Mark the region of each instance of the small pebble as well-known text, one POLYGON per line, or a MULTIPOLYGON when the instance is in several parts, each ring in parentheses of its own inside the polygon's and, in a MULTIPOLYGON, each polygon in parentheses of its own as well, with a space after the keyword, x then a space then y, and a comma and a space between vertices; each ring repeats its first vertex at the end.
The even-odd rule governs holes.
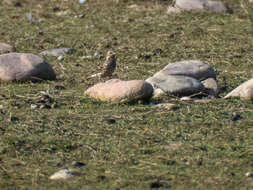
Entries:
POLYGON ((192 101, 192 98, 190 97, 185 96, 185 97, 180 98, 181 101, 192 101))
POLYGON ((74 18, 82 18, 86 15, 83 14, 79 14, 81 15, 75 15, 74 18))
POLYGON ((79 0, 79 3, 82 4, 86 2, 86 0, 79 0))
POLYGON ((96 51, 93 56, 96 57, 100 56, 99 55, 98 51, 97 53, 96 51))
POLYGON ((87 55, 89 56, 82 56, 81 59, 91 59, 93 57, 91 56, 87 55))
POLYGON ((12 116, 10 119, 11 122, 14 122, 19 120, 19 118, 12 116))
POLYGON ((60 85, 56 85, 55 88, 57 90, 64 90, 65 88, 65 87, 60 85))
POLYGON ((60 8, 58 7, 54 7, 51 9, 55 12, 60 10, 60 8))
POLYGON ((63 56, 59 56, 57 59, 59 60, 57 61, 63 61, 64 60, 63 56))
POLYGON ((80 168, 81 167, 85 166, 85 163, 77 161, 73 161, 71 165, 74 167, 80 168))
POLYGON ((41 104, 43 105, 40 105, 40 109, 51 109, 51 106, 45 104, 41 104))
POLYGON ((109 124, 113 124, 116 123, 116 120, 114 119, 108 119, 104 120, 109 124))
POLYGON ((21 7, 22 5, 20 2, 16 1, 14 1, 13 4, 14 7, 21 7))
POLYGON ((36 109, 40 107, 36 104, 31 104, 31 109, 36 109))
POLYGON ((246 178, 247 177, 253 177, 253 172, 249 172, 251 171, 245 173, 246 178))
POLYGON ((232 121, 236 121, 242 119, 242 117, 238 114, 235 112, 233 112, 232 115, 232 121))
POLYGON ((74 177, 74 174, 68 169, 64 169, 60 170, 49 177, 49 179, 53 180, 66 179, 73 177, 74 177))

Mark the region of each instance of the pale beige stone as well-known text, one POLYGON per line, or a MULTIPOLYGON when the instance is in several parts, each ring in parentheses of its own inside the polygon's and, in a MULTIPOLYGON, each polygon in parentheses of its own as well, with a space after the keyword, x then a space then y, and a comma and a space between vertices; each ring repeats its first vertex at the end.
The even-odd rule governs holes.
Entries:
POLYGON ((158 88, 154 88, 153 95, 154 100, 155 98, 159 98, 164 96, 167 95, 166 92, 165 93, 162 89, 158 88))
POLYGON ((192 98, 188 96, 185 96, 179 99, 182 101, 192 101, 192 98))
POLYGON ((74 177, 74 174, 70 171, 72 170, 67 169, 63 169, 61 170, 60 170, 49 177, 49 179, 54 180, 64 180, 74 177))
POLYGON ((150 98, 152 95, 153 91, 153 87, 148 83, 144 81, 140 80, 123 81, 118 79, 112 79, 103 83, 99 83, 90 88, 85 91, 85 94, 91 97, 92 98, 102 101, 119 102, 127 102, 142 99, 150 98))
POLYGON ((231 11, 227 5, 227 4, 221 1, 207 0, 175 0, 173 4, 168 7, 167 13, 169 14, 174 13, 178 13, 184 11, 206 11, 218 13, 230 13, 231 11))
POLYGON ((218 84, 216 80, 213 78, 209 78, 201 82, 204 86, 207 93, 212 96, 216 96, 214 97, 218 96, 219 92, 220 89, 218 84))
POLYGON ((251 79, 243 83, 239 86, 229 93, 224 97, 225 99, 233 97, 240 97, 242 99, 251 99, 253 96, 253 78, 251 78, 251 79))

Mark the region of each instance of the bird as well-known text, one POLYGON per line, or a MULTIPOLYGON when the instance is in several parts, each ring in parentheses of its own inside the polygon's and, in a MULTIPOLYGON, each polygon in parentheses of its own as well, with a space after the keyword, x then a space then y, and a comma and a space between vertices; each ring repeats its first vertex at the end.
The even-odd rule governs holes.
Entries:
POLYGON ((115 71, 116 65, 116 56, 115 52, 114 52, 110 50, 111 51, 108 51, 106 55, 106 59, 104 63, 100 66, 101 72, 96 74, 91 75, 91 78, 95 77, 99 77, 103 78, 107 77, 111 77, 114 71, 115 71))
POLYGON ((112 51, 108 51, 106 57, 106 59, 102 66, 102 72, 101 77, 113 76, 112 75, 115 70, 116 66, 116 56, 114 52, 112 51))

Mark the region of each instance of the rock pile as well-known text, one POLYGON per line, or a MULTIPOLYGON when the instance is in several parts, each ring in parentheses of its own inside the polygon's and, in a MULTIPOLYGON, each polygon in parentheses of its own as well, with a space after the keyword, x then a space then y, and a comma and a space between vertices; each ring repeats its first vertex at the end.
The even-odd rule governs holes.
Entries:
POLYGON ((189 61, 184 61, 172 63, 168 65, 160 71, 156 73, 151 77, 145 80, 153 86, 154 90, 154 96, 157 97, 164 94, 181 96, 185 96, 190 95, 196 93, 203 92, 216 96, 218 95, 218 85, 216 81, 216 75, 214 70, 207 64, 201 61, 197 60, 187 60, 189 61))

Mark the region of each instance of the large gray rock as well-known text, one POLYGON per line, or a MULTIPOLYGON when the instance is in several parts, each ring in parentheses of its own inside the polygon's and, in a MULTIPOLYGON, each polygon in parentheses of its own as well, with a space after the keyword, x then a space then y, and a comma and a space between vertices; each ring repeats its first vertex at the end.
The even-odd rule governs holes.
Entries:
POLYGON ((10 53, 6 54, 0 55, 0 80, 7 81, 23 81, 30 80, 34 81, 39 80, 52 80, 56 78, 55 72, 54 71, 51 67, 45 60, 38 56, 33 54, 27 53, 10 53))
POLYGON ((146 82, 148 82, 154 87, 155 91, 154 96, 157 96, 162 94, 161 90, 167 94, 183 96, 192 94, 200 92, 204 90, 204 86, 202 85, 200 81, 191 77, 178 75, 167 75, 161 72, 162 73, 159 73, 154 76, 147 79, 146 82), (158 95, 155 93, 159 93, 158 95))
POLYGON ((71 54, 75 53, 76 50, 75 50, 71 48, 55 48, 57 49, 52 49, 46 50, 41 52, 40 55, 45 56, 49 55, 54 56, 58 56, 66 54, 71 54))
POLYGON ((12 52, 14 51, 14 49, 11 45, 4 43, 0 43, 0 54, 12 52))
POLYGON ((182 11, 189 11, 193 10, 202 11, 207 11, 219 13, 229 13, 230 11, 230 10, 226 4, 222 2, 218 1, 206 0, 176 0, 173 4, 168 7, 168 9, 167 13, 178 13, 182 11))
POLYGON ((239 97, 243 99, 249 99, 253 98, 253 78, 243 83, 239 86, 229 93, 224 97, 225 99, 233 97, 239 97))
POLYGON ((119 102, 126 102, 143 99, 150 98, 152 95, 153 91, 153 87, 148 83, 144 81, 140 80, 124 81, 117 79, 112 79, 103 83, 99 83, 90 88, 85 91, 85 94, 91 97, 92 98, 102 101, 119 102))
POLYGON ((209 78, 216 78, 216 75, 214 70, 207 64, 199 60, 185 60, 187 61, 183 61, 172 63, 169 64, 160 71, 153 76, 156 76, 161 74, 166 75, 180 75, 192 77, 199 80, 203 80, 209 78))

